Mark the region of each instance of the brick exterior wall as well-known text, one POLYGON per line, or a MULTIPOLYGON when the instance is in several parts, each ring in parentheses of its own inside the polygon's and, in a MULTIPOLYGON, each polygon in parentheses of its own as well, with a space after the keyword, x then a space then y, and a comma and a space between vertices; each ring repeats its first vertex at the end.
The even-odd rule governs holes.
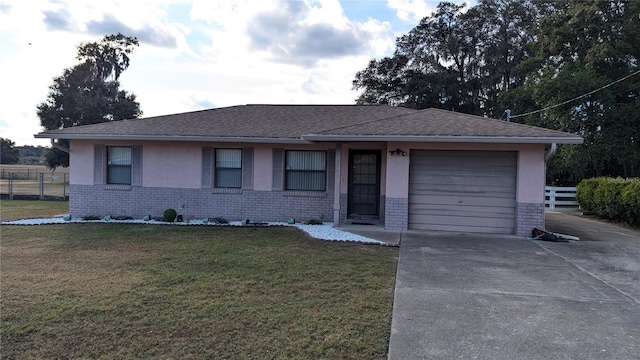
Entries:
POLYGON ((386 210, 386 197, 382 195, 380 196, 379 213, 379 218, 380 224, 385 224, 385 220, 386 218, 385 214, 386 210))
POLYGON ((392 230, 407 230, 408 226, 408 199, 404 198, 386 198, 385 203, 385 229, 392 230))
MULTIPOLYGON (((173 208, 187 219, 196 219, 208 217, 222 217, 233 220, 249 219, 255 221, 285 221, 292 217, 300 221, 305 221, 312 218, 330 222, 333 218, 333 193, 240 190, 218 191, 214 189, 188 189, 93 185, 70 185, 70 198, 69 203, 70 213, 74 218, 90 215, 126 215, 141 219, 144 215, 161 216, 165 209, 173 208)), ((380 197, 380 221, 388 230, 406 230, 408 226, 408 199, 380 197)), ((516 203, 516 236, 530 236, 533 227, 544 228, 544 204, 526 203, 516 203)), ((347 194, 340 194, 340 221, 344 224, 348 223, 347 214, 347 194)))
POLYGON ((516 235, 520 236, 531 237, 531 230, 534 228, 544 229, 544 204, 528 203, 516 203, 516 215, 515 219, 516 225, 516 235))
POLYGON ((121 215, 141 218, 146 215, 161 216, 166 208, 173 208, 186 219, 197 219, 209 217, 223 217, 231 221, 249 218, 253 221, 285 221, 291 218, 301 221, 305 221, 313 218, 329 222, 333 222, 333 192, 301 192, 237 190, 220 191, 212 189, 155 188, 100 185, 72 185, 70 187, 70 198, 69 203, 70 213, 74 218, 90 215, 121 215))
POLYGON ((340 193, 340 224, 346 224, 348 223, 347 219, 348 205, 348 195, 345 193, 340 193))

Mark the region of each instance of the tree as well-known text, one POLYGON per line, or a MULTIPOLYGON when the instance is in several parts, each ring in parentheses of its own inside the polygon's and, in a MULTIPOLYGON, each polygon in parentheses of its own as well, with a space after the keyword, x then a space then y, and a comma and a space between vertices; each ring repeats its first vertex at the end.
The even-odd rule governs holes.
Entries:
MULTIPOLYGON (((119 78, 121 74, 129 65, 129 55, 138 43, 137 39, 118 34, 105 36, 100 42, 92 43, 84 43, 79 45, 77 58, 81 63, 64 70, 62 75, 54 79, 49 91, 47 100, 37 106, 37 113, 44 128, 49 130, 117 120, 138 118, 142 113, 135 95, 120 89, 119 78)), ((44 155, 46 164, 51 168, 62 166, 68 166, 68 154, 60 150, 53 148, 47 150, 44 155)), ((61 145, 68 146, 68 142, 62 141, 61 145)))
POLYGON ((581 2, 563 1, 557 2, 553 12, 541 19, 536 33, 537 41, 530 46, 536 51, 535 60, 526 64, 529 68, 524 86, 502 95, 503 106, 512 108, 514 114, 524 114, 540 109, 544 110, 516 120, 526 123, 579 134, 585 139, 584 144, 579 146, 563 146, 549 164, 548 180, 563 183, 575 183, 586 177, 607 175, 629 177, 640 176, 640 76, 638 70, 640 31, 638 16, 640 12, 640 2, 586 0, 581 2), (630 76, 623 81, 618 81, 626 75, 630 76))
POLYGON ((47 147, 39 146, 23 145, 25 146, 20 146, 16 147, 19 153, 19 163, 24 164, 38 164, 42 163, 43 159, 43 154, 47 147))
POLYGON ((81 61, 93 63, 98 76, 104 80, 111 78, 117 81, 121 73, 128 68, 130 61, 128 55, 133 51, 134 47, 139 45, 138 40, 118 33, 118 34, 105 36, 101 42, 84 43, 79 46, 77 59, 81 61))
POLYGON ((15 143, 9 139, 4 138, 0 138, 0 164, 17 164, 19 160, 19 155, 18 150, 14 148, 15 143))
POLYGON ((367 68, 357 73, 353 83, 354 89, 364 90, 357 102, 362 104, 371 103, 389 104, 419 109, 434 107, 480 115, 500 115, 502 109, 496 109, 498 94, 502 91, 522 85, 525 75, 517 70, 517 65, 532 54, 526 44, 533 39, 532 27, 547 8, 545 4, 530 1, 485 0, 463 13, 464 6, 445 2, 439 4, 436 12, 425 18, 407 34, 397 39, 395 55, 379 60, 372 60, 367 68))

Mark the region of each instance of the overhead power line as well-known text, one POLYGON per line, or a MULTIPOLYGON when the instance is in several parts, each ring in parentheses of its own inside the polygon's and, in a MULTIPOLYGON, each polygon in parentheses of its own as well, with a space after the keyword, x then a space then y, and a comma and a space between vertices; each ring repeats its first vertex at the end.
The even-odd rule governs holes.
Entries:
POLYGON ((530 115, 538 113, 554 108, 564 105, 584 97, 588 96, 604 89, 638 74, 640 74, 640 70, 636 71, 622 78, 612 82, 599 88, 579 96, 563 102, 558 104, 547 107, 542 109, 529 112, 522 114, 514 115, 509 117, 511 119, 530 115))

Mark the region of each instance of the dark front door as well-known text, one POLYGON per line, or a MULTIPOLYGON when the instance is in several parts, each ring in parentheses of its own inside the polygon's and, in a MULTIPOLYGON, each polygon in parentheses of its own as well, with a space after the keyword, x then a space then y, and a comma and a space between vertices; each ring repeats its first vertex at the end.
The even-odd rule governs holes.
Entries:
POLYGON ((348 217, 351 219, 378 219, 379 213, 380 183, 380 151, 357 151, 350 151, 349 158, 349 178, 348 201, 348 217))

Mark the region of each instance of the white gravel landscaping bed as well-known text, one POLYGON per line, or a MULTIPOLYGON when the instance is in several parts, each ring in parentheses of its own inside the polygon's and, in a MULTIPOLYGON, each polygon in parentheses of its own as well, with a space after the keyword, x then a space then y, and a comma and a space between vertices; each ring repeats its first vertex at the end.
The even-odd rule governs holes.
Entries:
MULTIPOLYGON (((36 225, 59 224, 98 223, 131 224, 165 225, 170 226, 191 226, 195 225, 202 226, 255 226, 253 225, 244 225, 239 221, 234 221, 227 224, 218 224, 206 222, 202 220, 189 220, 189 222, 177 222, 171 223, 153 220, 146 221, 142 220, 90 220, 74 219, 66 220, 62 217, 54 217, 52 218, 26 219, 2 222, 2 225, 36 225)), ((325 223, 321 225, 291 224, 283 222, 269 222, 264 225, 259 226, 289 226, 296 227, 304 232, 313 238, 322 240, 333 241, 360 242, 361 243, 387 245, 384 242, 337 229, 333 227, 333 223, 325 223)))

